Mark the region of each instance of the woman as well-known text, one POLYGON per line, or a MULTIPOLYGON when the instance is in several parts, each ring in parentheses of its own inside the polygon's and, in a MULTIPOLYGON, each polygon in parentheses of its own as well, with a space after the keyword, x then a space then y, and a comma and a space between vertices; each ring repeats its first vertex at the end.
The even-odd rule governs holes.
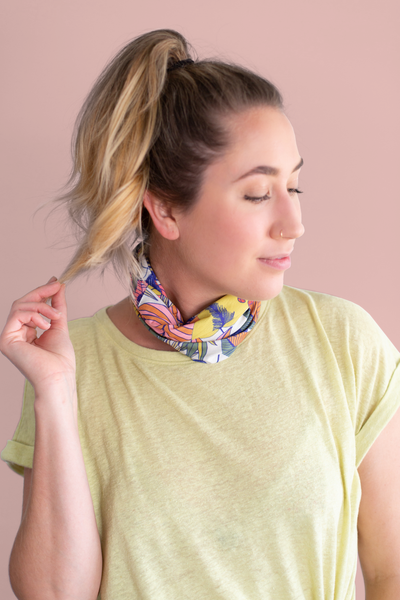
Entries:
POLYGON ((368 599, 397 598, 400 591, 399 436, 400 430, 399 353, 367 313, 354 304, 335 297, 282 286, 296 239, 304 233, 299 202, 298 178, 303 161, 277 89, 271 83, 242 68, 215 61, 192 61, 184 37, 168 29, 142 35, 125 47, 102 74, 83 107, 77 131, 73 188, 64 198, 74 219, 85 232, 78 250, 59 280, 52 279, 15 302, 0 339, 0 349, 27 377, 21 421, 1 457, 25 478, 22 520, 11 555, 10 578, 17 598, 184 599, 353 599, 358 545, 368 599), (67 323, 65 283, 82 271, 112 261, 129 290, 128 298, 89 317, 67 323), (35 327, 46 330, 38 339, 35 327))

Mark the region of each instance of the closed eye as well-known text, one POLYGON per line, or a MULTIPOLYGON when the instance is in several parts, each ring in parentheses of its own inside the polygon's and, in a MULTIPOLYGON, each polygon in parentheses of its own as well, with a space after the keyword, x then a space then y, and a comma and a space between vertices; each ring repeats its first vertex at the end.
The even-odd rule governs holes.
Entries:
MULTIPOLYGON (((261 197, 253 197, 246 195, 245 194, 244 199, 257 203, 271 198, 272 197, 267 194, 261 197)), ((304 192, 297 188, 289 188, 288 191, 291 194, 300 194, 304 192)))
POLYGON ((261 197, 253 197, 245 195, 244 198, 244 199, 249 200, 253 202, 259 202, 265 200, 270 199, 270 196, 267 194, 261 197))

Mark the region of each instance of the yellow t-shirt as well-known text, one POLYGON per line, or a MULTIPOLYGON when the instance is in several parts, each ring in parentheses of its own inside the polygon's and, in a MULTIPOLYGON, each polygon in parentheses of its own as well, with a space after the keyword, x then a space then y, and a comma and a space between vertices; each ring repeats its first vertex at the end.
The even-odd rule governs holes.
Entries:
MULTIPOLYGON (((357 467, 400 403, 400 354, 369 315, 357 305, 335 297, 285 286, 276 298, 263 302, 259 321, 229 359, 217 364, 198 363, 179 353, 142 348, 126 338, 111 322, 104 307, 92 317, 69 322, 70 334, 76 352, 80 437, 103 549, 104 565, 101 600, 354 600, 357 559, 357 520, 361 491, 357 467)), ((18 474, 32 465, 34 438, 33 389, 27 383, 21 420, 12 439, 1 455, 18 474)))

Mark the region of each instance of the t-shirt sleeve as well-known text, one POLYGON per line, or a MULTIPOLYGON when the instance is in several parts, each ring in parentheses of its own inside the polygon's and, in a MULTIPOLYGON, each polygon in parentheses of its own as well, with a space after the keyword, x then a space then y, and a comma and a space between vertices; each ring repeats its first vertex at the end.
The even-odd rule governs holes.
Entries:
MULTIPOLYGON (((358 467, 375 440, 393 416, 400 405, 400 366, 398 366, 393 373, 383 395, 375 405, 367 413, 356 435, 356 466, 358 467)), ((361 413, 366 412, 365 409, 366 402, 361 402, 361 413)))
POLYGON ((400 406, 400 353, 370 315, 363 309, 357 306, 351 316, 351 322, 348 332, 348 343, 354 375, 355 399, 353 418, 354 418, 356 453, 356 467, 358 467, 376 439, 400 406))
POLYGON ((34 402, 35 393, 31 384, 25 379, 22 414, 13 437, 7 444, 1 454, 1 459, 5 461, 17 474, 24 475, 24 468, 32 468, 35 436, 35 425, 34 402))

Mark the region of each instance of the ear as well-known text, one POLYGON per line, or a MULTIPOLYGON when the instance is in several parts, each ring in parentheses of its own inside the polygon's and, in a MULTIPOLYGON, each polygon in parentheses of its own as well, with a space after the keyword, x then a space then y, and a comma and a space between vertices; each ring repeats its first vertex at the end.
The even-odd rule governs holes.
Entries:
POLYGON ((160 199, 152 193, 148 191, 146 191, 143 198, 143 204, 148 211, 152 220, 154 226, 160 234, 163 237, 170 240, 176 240, 179 236, 179 231, 176 220, 174 216, 172 207, 160 199))

